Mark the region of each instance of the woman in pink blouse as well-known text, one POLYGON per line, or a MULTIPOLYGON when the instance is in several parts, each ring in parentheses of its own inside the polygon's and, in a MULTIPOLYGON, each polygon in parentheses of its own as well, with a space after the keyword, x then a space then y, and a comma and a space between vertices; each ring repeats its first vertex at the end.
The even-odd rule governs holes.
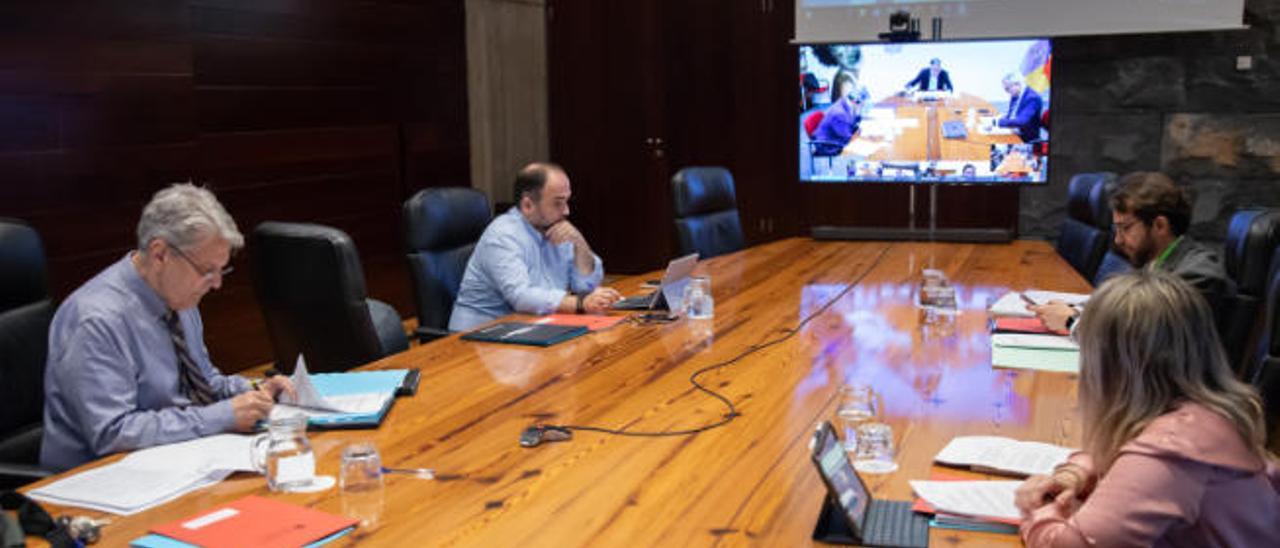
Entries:
POLYGON ((1084 450, 1074 454, 1050 476, 1032 476, 1019 488, 1016 502, 1024 517, 1020 531, 1027 546, 1280 546, 1280 474, 1274 456, 1266 451, 1262 408, 1253 389, 1237 380, 1227 362, 1207 304, 1185 281, 1165 272, 1144 271, 1111 279, 1094 294, 1076 332, 1081 349, 1080 404, 1084 421, 1084 450))

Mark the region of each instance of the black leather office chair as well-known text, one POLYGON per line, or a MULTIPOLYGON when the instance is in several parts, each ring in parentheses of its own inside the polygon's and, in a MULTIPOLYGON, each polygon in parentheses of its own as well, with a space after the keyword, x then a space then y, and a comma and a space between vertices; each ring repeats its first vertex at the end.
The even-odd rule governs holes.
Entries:
POLYGON ((1280 439, 1280 248, 1271 258, 1271 267, 1267 277, 1263 329, 1256 348, 1255 357, 1250 368, 1246 371, 1247 379, 1256 387, 1263 401, 1268 435, 1268 446, 1274 446, 1280 439))
POLYGON ((1108 231, 1097 227, 1102 221, 1099 216, 1109 216, 1109 212, 1096 211, 1090 197, 1095 191, 1102 192, 1099 188, 1105 185, 1105 174, 1097 173, 1084 173, 1073 176, 1069 184, 1067 200, 1067 217, 1063 222, 1056 248, 1060 255, 1087 280, 1093 280, 1107 248, 1110 235, 1108 231))
POLYGON ((1273 254, 1280 244, 1280 210, 1253 208, 1236 212, 1230 220, 1224 245, 1224 260, 1227 273, 1236 285, 1236 293, 1226 299, 1220 312, 1219 331, 1229 358, 1239 374, 1246 375, 1245 361, 1262 328, 1263 319, 1262 315, 1273 254))
POLYGON ((305 356, 308 370, 314 372, 343 371, 407 349, 408 343, 398 314, 390 305, 367 297, 362 267, 353 241, 342 230, 314 224, 266 222, 254 228, 251 245, 255 290, 266 321, 273 346, 276 368, 291 372, 299 353, 305 356))
POLYGON ((405 236, 409 266, 415 294, 419 326, 414 333, 424 343, 448 335, 448 325, 454 303, 469 259, 478 240, 492 217, 488 198, 483 192, 467 187, 427 188, 412 196, 403 206, 405 236))
POLYGON ((720 167, 689 167, 680 170, 672 178, 677 247, 680 255, 696 252, 704 259, 737 251, 745 248, 745 241, 739 218, 732 175, 727 169, 720 167))
POLYGON ((1089 209, 1093 226, 1106 233, 1106 250, 1091 281, 1095 287, 1099 286, 1112 276, 1132 271, 1133 267, 1123 255, 1113 249, 1114 236, 1111 232, 1112 220, 1112 214, 1109 201, 1110 194, 1114 189, 1116 174, 1109 172, 1097 172, 1090 175, 1100 179, 1100 183, 1094 185, 1088 194, 1089 209))
POLYGON ((40 238, 34 229, 19 220, 0 217, 0 311, 4 311, 48 298, 47 276, 45 254, 40 238))
POLYGON ((38 467, 42 435, 44 392, 43 379, 47 354, 48 331, 55 309, 50 299, 43 300, 0 312, 0 396, 4 409, 0 416, 0 489, 14 488, 50 475, 38 467))
POLYGON ((44 391, 43 382, 47 351, 48 330, 55 308, 47 292, 45 253, 39 237, 34 229, 16 220, 0 219, 0 401, 3 410, 0 414, 0 489, 14 488, 47 476, 38 466, 42 432, 44 391))

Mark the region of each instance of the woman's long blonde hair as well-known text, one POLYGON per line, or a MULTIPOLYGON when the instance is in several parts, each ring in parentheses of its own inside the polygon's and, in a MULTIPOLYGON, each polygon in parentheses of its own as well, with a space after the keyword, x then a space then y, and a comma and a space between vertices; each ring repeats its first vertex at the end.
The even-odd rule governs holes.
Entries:
POLYGON ((1178 403, 1196 402, 1228 418, 1248 446, 1263 459, 1270 458, 1266 449, 1263 411, 1258 397, 1250 386, 1236 379, 1224 353, 1209 306, 1201 295, 1181 278, 1163 271, 1144 271, 1111 278, 1092 296, 1076 332, 1081 348, 1080 400, 1084 419, 1084 445, 1101 472, 1108 469, 1123 445, 1137 436, 1153 419, 1172 410, 1178 403))

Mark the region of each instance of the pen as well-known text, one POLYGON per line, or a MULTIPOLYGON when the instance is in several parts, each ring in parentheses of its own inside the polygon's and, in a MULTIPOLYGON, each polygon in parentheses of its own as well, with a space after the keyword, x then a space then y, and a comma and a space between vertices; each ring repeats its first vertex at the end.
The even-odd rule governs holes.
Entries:
POLYGON ((1024 293, 1020 292, 1019 295, 1023 301, 1032 306, 1038 306, 1039 304, 1024 293))
POLYGON ((396 468, 382 467, 381 470, 383 474, 397 473, 409 475, 422 479, 426 479, 430 480, 435 478, 435 473, 433 469, 419 468, 396 468))

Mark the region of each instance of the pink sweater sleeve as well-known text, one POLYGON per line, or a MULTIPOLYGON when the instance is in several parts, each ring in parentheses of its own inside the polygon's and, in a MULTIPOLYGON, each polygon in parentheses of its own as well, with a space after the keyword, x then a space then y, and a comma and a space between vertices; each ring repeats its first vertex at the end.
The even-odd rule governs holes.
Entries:
POLYGON ((1122 453, 1074 515, 1067 515, 1055 505, 1047 505, 1035 511, 1022 525, 1022 535, 1027 547, 1151 546, 1174 524, 1192 522, 1197 518, 1199 502, 1203 495, 1207 479, 1205 467, 1194 462, 1177 459, 1167 459, 1132 453, 1122 453))

